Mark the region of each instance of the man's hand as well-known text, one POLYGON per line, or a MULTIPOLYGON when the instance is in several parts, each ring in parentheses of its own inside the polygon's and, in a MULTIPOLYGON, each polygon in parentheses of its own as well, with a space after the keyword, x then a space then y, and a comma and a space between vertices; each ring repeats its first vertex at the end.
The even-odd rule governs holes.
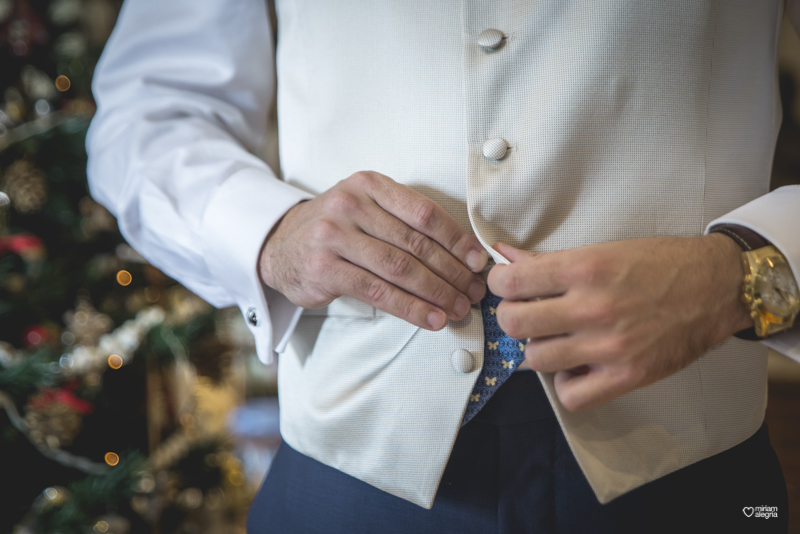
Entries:
POLYGON ((423 328, 437 331, 445 326, 448 317, 458 321, 468 315, 472 303, 480 300, 485 292, 485 285, 478 273, 487 265, 488 255, 475 236, 468 233, 439 205, 408 187, 376 172, 358 172, 314 199, 291 208, 266 239, 259 261, 259 272, 264 283, 282 293, 294 304, 307 308, 321 308, 340 296, 350 296, 423 328))
POLYGON ((510 260, 511 265, 496 265, 489 274, 488 285, 492 292, 504 298, 497 310, 498 323, 507 334, 518 339, 530 338, 525 351, 526 360, 532 369, 542 372, 555 372, 554 386, 561 403, 569 410, 579 410, 595 406, 679 371, 726 337, 753 324, 746 307, 739 299, 743 273, 739 247, 729 238, 720 233, 696 238, 657 238, 612 242, 543 254, 532 254, 498 243, 496 250, 510 260), (537 301, 536 297, 553 297, 537 301))

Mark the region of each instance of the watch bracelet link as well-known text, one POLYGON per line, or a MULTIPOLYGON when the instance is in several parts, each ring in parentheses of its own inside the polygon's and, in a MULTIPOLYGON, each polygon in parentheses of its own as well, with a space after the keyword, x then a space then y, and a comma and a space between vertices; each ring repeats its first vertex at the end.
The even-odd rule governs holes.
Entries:
MULTIPOLYGON (((721 233, 731 238, 741 247, 743 251, 751 251, 771 245, 771 243, 758 233, 748 228, 739 225, 729 224, 721 224, 710 229, 708 233, 721 233)), ((757 335, 755 327, 751 327, 732 334, 737 338, 750 341, 760 341, 762 338, 757 335)))

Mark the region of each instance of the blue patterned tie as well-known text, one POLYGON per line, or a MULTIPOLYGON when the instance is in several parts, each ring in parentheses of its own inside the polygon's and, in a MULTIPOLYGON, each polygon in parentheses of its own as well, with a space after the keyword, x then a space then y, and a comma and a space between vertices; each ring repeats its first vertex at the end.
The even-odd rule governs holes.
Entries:
POLYGON ((511 338, 501 330, 498 324, 496 314, 497 306, 502 299, 491 293, 487 287, 487 292, 481 303, 485 339, 483 367, 468 401, 467 407, 461 425, 462 427, 475 416, 499 387, 516 369, 524 359, 524 350, 525 342, 511 338))

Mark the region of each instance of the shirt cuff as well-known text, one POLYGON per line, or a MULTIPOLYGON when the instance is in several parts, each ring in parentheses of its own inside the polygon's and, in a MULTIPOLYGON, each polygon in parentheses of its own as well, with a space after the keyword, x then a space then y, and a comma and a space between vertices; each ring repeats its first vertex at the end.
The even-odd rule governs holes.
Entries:
MULTIPOLYGON (((800 283, 800 234, 798 230, 800 226, 800 185, 793 185, 779 188, 748 203, 709 223, 706 229, 706 234, 715 226, 722 224, 734 224, 746 227, 758 233, 774 245, 787 259, 796 280, 800 283)), ((762 341, 766 345, 800 362, 800 321, 797 321, 792 329, 762 341)))
POLYGON ((207 267, 219 284, 229 292, 239 307, 255 340, 258 357, 263 363, 272 363, 275 353, 283 351, 302 311, 280 293, 262 284, 258 275, 258 259, 264 240, 274 226, 292 206, 313 196, 278 179, 264 169, 248 168, 235 173, 216 187, 206 208, 201 225, 204 236, 203 253, 207 267))

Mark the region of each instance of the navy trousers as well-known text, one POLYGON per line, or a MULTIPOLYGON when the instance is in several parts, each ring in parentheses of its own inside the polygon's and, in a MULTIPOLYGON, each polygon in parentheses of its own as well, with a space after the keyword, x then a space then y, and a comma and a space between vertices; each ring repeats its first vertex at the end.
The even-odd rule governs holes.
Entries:
POLYGON ((594 534, 751 532, 755 533, 788 532, 788 497, 780 464, 771 446, 766 425, 741 445, 643 486, 604 505, 598 503, 569 448, 534 372, 516 372, 497 392, 478 415, 460 430, 431 511, 393 496, 305 456, 283 443, 276 456, 271 468, 250 509, 247 531, 251 534, 468 534, 587 533, 594 534), (777 517, 764 517, 763 506, 776 507, 777 517))

